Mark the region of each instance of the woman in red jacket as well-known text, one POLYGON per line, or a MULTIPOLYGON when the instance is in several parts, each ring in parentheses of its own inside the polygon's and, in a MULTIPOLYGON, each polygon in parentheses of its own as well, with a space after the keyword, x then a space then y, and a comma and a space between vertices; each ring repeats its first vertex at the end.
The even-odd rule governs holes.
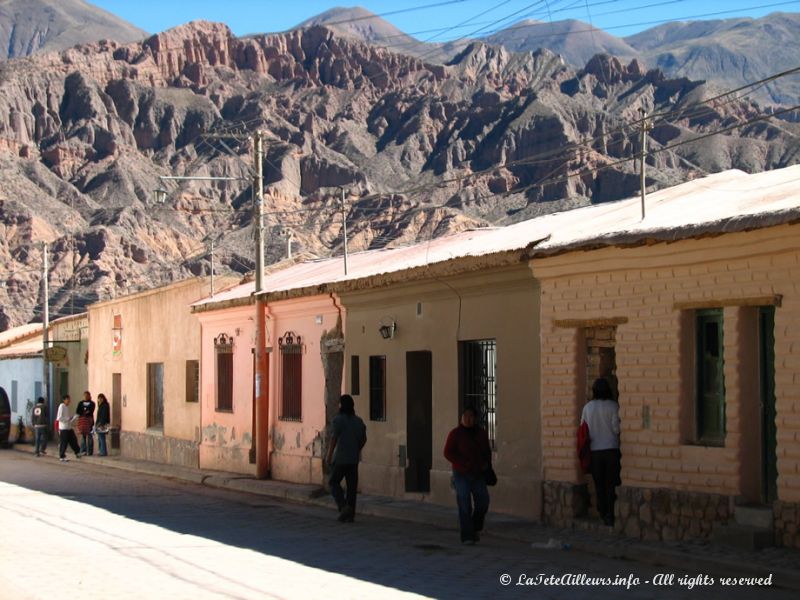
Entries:
POLYGON ((476 424, 476 410, 467 406, 463 411, 459 425, 449 433, 444 450, 444 455, 452 465, 454 486, 456 491, 462 544, 473 544, 479 540, 479 533, 483 527, 485 516, 488 511, 490 501, 485 476, 491 465, 491 452, 487 432, 476 424))

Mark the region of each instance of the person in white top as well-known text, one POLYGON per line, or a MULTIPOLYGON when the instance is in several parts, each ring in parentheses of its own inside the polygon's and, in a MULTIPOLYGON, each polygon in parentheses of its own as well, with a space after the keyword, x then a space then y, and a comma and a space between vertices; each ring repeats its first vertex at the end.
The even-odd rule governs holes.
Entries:
POLYGON ((619 407, 614 397, 610 384, 605 378, 598 378, 592 385, 592 399, 583 408, 581 422, 587 424, 589 431, 591 455, 591 472, 597 494, 597 507, 603 521, 608 526, 614 526, 614 506, 616 498, 615 487, 620 484, 621 457, 619 440, 620 428, 619 407))
POLYGON ((57 414, 57 418, 59 431, 59 457, 62 462, 68 462, 66 455, 66 450, 68 444, 75 454, 76 458, 80 458, 80 449, 73 427, 73 422, 78 418, 72 412, 69 406, 71 401, 70 395, 63 396, 62 402, 59 406, 57 414))

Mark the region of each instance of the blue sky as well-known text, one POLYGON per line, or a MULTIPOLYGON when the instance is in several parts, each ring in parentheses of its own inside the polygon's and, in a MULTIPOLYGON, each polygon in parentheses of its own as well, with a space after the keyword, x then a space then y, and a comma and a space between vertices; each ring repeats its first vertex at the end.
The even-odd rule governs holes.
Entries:
POLYGON ((238 35, 253 33, 282 31, 291 28, 306 19, 337 6, 361 6, 377 14, 405 11, 383 17, 402 30, 421 39, 436 37, 434 41, 444 41, 473 33, 484 27, 487 34, 524 18, 553 21, 571 18, 588 22, 618 37, 629 35, 670 20, 720 19, 739 17, 758 17, 774 12, 800 12, 800 1, 737 0, 450 0, 365 0, 350 3, 323 0, 87 0, 151 33, 155 33, 186 22, 200 19, 224 22, 238 35), (444 30, 463 23, 463 27, 444 30))

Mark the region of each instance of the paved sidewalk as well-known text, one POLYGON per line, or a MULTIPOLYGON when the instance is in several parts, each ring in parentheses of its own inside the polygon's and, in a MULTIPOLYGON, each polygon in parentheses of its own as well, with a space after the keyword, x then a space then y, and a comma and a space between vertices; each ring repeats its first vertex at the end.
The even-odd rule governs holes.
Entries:
MULTIPOLYGON (((776 586, 800 591, 800 551, 786 548, 770 548, 755 552, 714 545, 706 541, 660 542, 646 542, 609 533, 549 527, 535 522, 490 512, 484 535, 526 542, 558 552, 572 548, 596 555, 666 566, 680 571, 743 576, 765 576, 771 572, 776 586)), ((333 508, 333 501, 317 486, 255 479, 251 476, 178 467, 143 461, 124 459, 118 456, 101 457, 93 456, 81 459, 82 465, 108 467, 205 485, 211 487, 255 494, 293 502, 333 508)), ((452 508, 410 500, 359 494, 357 511, 363 514, 445 527, 451 522, 454 532, 457 528, 455 501, 452 508)), ((14 450, 32 453, 32 445, 15 445, 14 450)), ((44 460, 56 458, 52 453, 44 460)))

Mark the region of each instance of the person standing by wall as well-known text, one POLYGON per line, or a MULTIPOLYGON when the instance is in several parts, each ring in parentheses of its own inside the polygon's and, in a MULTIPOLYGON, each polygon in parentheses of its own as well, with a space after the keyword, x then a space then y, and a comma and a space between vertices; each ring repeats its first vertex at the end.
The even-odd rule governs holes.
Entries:
POLYGON ((97 434, 98 442, 98 452, 99 456, 108 456, 106 438, 110 425, 110 406, 104 394, 100 393, 97 397, 97 418, 95 422, 95 430, 97 434))
POLYGON ((76 409, 76 414, 78 417, 78 432, 81 436, 81 452, 84 456, 93 454, 93 449, 94 443, 92 431, 94 423, 95 402, 92 400, 90 391, 84 391, 83 400, 79 403, 76 409))
POLYGON ((65 452, 68 444, 73 451, 76 458, 80 458, 80 450, 76 436, 73 430, 73 423, 78 416, 73 415, 70 407, 71 399, 69 395, 63 397, 62 402, 59 406, 57 414, 57 418, 59 431, 59 457, 62 462, 68 462, 65 452))
POLYGON ((477 424, 476 411, 471 407, 466 407, 462 413, 459 426, 453 429, 448 435, 444 449, 444 456, 452 464, 453 474, 453 482, 456 492, 462 544, 473 544, 479 540, 479 533, 483 528, 485 517, 488 511, 490 500, 485 476, 491 465, 491 452, 487 432, 477 424))
POLYGON ((48 435, 49 417, 44 397, 38 397, 36 403, 32 410, 32 422, 34 429, 34 435, 35 453, 36 457, 46 454, 48 435))
POLYGON ((609 526, 614 526, 614 507, 616 498, 615 487, 620 484, 621 457, 619 440, 620 428, 619 406, 615 400, 610 384, 604 377, 595 380, 592 386, 592 400, 585 405, 582 412, 581 423, 586 423, 589 431, 591 455, 591 472, 597 495, 597 507, 603 523, 609 526))
POLYGON ((339 414, 333 419, 332 424, 333 433, 326 457, 327 462, 333 466, 330 479, 331 492, 339 510, 338 520, 344 522, 353 522, 355 513, 358 481, 358 465, 360 458, 360 452, 367 440, 366 427, 362 419, 355 415, 353 396, 346 394, 340 397, 339 406, 339 414), (341 486, 341 482, 344 477, 347 489, 346 498, 341 486))

